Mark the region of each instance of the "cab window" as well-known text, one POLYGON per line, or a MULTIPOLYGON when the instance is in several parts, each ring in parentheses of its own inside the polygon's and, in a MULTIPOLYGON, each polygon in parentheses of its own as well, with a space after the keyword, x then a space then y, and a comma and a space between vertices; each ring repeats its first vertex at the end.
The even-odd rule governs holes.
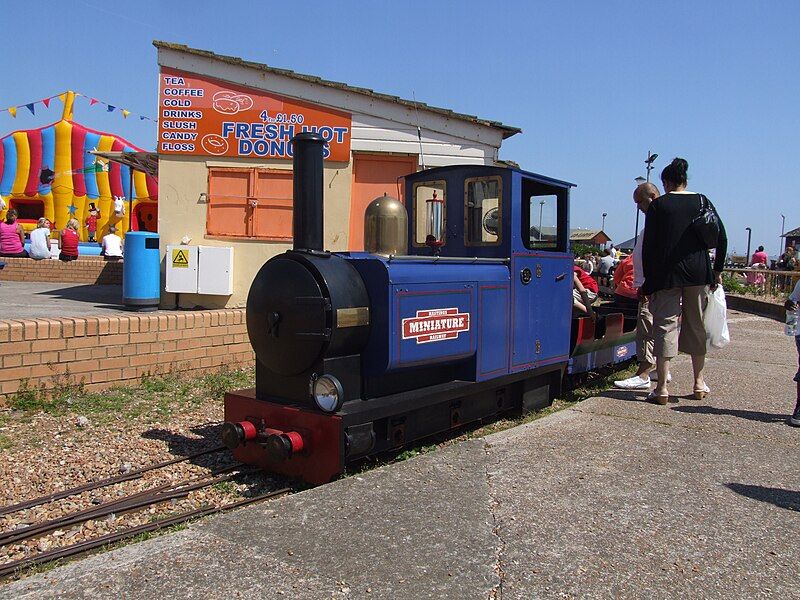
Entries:
POLYGON ((487 177, 473 178, 465 180, 464 208, 465 245, 472 246, 497 245, 501 243, 502 220, 502 208, 501 204, 502 190, 502 182, 501 177, 487 177))
POLYGON ((445 241, 446 221, 446 183, 443 179, 435 181, 423 182, 414 184, 413 192, 414 198, 414 246, 442 247, 445 241))
POLYGON ((534 250, 561 252, 567 252, 568 233, 566 229, 566 218, 567 190, 562 188, 531 180, 524 180, 522 188, 523 207, 522 216, 523 226, 522 237, 524 245, 529 249, 534 250))

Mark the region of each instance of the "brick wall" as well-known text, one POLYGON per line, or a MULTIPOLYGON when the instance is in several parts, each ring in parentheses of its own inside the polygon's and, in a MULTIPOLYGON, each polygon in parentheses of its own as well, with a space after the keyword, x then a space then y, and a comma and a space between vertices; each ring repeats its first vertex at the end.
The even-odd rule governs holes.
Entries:
POLYGON ((66 262, 51 259, 35 260, 28 258, 0 258, 0 262, 5 262, 5 268, 0 271, 0 280, 11 281, 96 284, 105 284, 122 285, 122 261, 114 262, 107 262, 101 257, 79 257, 76 261, 66 262))
POLYGON ((30 387, 51 386, 68 373, 74 383, 83 380, 88 389, 98 389, 124 382, 134 383, 144 374, 162 374, 174 371, 191 374, 205 373, 226 366, 240 368, 254 365, 254 355, 247 336, 244 309, 180 312, 166 314, 0 321, 0 405, 27 380, 30 387))

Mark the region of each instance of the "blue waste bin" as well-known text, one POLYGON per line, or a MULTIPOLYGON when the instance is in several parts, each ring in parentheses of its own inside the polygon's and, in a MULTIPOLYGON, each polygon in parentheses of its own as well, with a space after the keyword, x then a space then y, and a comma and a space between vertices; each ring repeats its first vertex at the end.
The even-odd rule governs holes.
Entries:
POLYGON ((160 302, 160 267, 159 234, 150 232, 135 231, 125 234, 123 270, 123 302, 129 310, 144 311, 156 311, 160 302))

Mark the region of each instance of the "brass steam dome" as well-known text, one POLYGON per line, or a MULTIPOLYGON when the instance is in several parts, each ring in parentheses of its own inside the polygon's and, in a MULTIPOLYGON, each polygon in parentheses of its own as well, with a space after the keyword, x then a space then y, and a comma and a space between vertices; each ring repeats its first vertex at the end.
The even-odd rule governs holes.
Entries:
POLYGON ((376 254, 387 255, 407 255, 407 245, 408 218, 405 206, 398 200, 385 194, 375 199, 366 207, 364 226, 364 237, 365 251, 376 254))

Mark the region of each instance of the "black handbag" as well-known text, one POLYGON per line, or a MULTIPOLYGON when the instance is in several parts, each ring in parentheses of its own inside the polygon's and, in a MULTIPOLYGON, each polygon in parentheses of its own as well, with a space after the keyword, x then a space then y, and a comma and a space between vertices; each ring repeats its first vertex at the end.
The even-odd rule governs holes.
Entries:
POLYGON ((700 214, 692 220, 691 226, 699 239, 707 249, 711 249, 716 248, 720 231, 719 219, 714 209, 703 194, 699 194, 700 198, 700 214))

